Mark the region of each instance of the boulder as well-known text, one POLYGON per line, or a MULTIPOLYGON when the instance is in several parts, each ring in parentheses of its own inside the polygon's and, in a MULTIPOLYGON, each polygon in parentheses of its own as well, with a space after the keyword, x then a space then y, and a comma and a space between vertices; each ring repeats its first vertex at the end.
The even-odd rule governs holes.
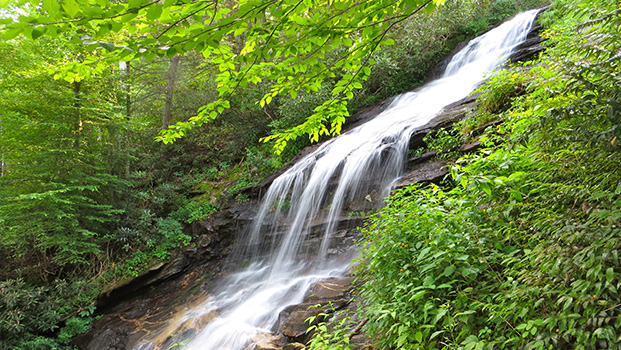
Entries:
POLYGON ((350 299, 341 299, 339 300, 333 300, 329 302, 309 302, 288 306, 280 313, 277 328, 278 332, 294 342, 299 342, 304 343, 309 339, 308 329, 312 324, 316 324, 324 320, 317 315, 324 313, 330 313, 335 310, 339 310, 349 303, 350 299), (317 317, 311 325, 305 321, 310 317, 317 317))
POLYGON ((315 283, 310 286, 308 294, 305 296, 304 301, 308 303, 319 302, 323 302, 331 300, 338 300, 349 299, 351 296, 351 292, 353 288, 354 277, 335 278, 337 277, 323 280, 315 283))
POLYGON ((286 341, 283 336, 279 335, 275 335, 268 333, 259 333, 252 338, 252 342, 250 348, 254 350, 282 350, 285 343, 286 345, 286 341))
POLYGON ((449 172, 446 161, 442 160, 434 161, 434 162, 418 164, 412 167, 411 171, 404 175, 395 182, 392 189, 397 189, 408 186, 413 183, 440 183, 449 172))
MULTIPOLYGON (((85 349, 88 350, 126 350, 126 346, 128 338, 128 333, 126 329, 118 328, 112 329, 107 329, 102 332, 91 341, 85 349)), ((141 349, 144 350, 150 350, 148 349, 141 349)))
POLYGON ((101 309, 109 304, 113 304, 127 296, 147 287, 159 284, 184 272, 191 263, 184 253, 180 253, 175 256, 165 263, 161 262, 156 263, 140 275, 134 278, 120 282, 109 287, 101 293, 98 299, 98 305, 101 309))

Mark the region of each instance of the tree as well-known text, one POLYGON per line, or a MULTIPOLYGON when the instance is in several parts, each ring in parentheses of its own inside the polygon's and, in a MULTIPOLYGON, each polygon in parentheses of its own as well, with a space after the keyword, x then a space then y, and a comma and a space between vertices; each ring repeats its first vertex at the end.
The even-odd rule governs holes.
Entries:
POLYGON ((75 31, 87 50, 105 51, 105 57, 89 56, 66 77, 77 80, 92 72, 79 66, 99 67, 107 62, 140 58, 150 60, 157 56, 171 58, 190 51, 200 52, 219 68, 217 79, 219 97, 200 108, 195 116, 186 121, 181 121, 161 133, 159 140, 167 143, 185 135, 188 130, 215 118, 230 106, 230 99, 239 90, 266 80, 271 82, 271 89, 256 102, 263 106, 270 103, 275 97, 288 95, 295 99, 299 91, 317 91, 326 81, 335 81, 331 98, 315 108, 315 112, 301 124, 265 139, 275 141, 275 152, 281 152, 289 140, 308 134, 313 142, 321 136, 338 134, 348 114, 347 102, 367 78, 374 63, 370 56, 382 46, 393 43, 385 36, 394 25, 419 12, 444 2, 444 0, 386 0, 364 1, 342 0, 242 0, 232 5, 214 0, 201 1, 189 0, 130 0, 125 3, 111 2, 104 0, 76 0, 52 1, 5 0, 3 2, 28 9, 30 13, 0 20, 0 30, 6 40, 21 34, 33 39, 46 35, 54 37, 66 32, 75 31), (328 51, 340 49, 338 58, 325 62, 328 51), (123 32, 123 39, 112 40, 111 34, 123 32), (235 40, 243 35, 244 41, 235 40))
POLYGON ((173 98, 175 83, 177 79, 177 71, 180 61, 180 55, 176 55, 171 58, 169 66, 167 83, 166 87, 162 123, 162 129, 166 129, 172 124, 173 120, 172 110, 173 98))
POLYGON ((106 101, 110 88, 104 80, 66 82, 52 79, 46 68, 80 56, 80 48, 58 39, 46 39, 35 42, 0 42, 0 53, 4 59, 0 63, 0 71, 10 73, 0 79, 0 111, 3 121, 0 127, 0 149, 4 165, 3 175, 0 179, 0 247, 9 252, 8 258, 15 258, 38 270, 43 281, 52 275, 60 276, 72 270, 85 268, 100 250, 98 244, 120 212, 109 202, 108 192, 117 182, 116 178, 108 173, 108 161, 111 150, 107 131, 110 126, 118 123, 116 114, 106 101))

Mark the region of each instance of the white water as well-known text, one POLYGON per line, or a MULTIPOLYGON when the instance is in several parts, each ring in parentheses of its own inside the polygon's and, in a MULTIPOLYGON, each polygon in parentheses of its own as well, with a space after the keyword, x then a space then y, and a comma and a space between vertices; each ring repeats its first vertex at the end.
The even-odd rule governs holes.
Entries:
POLYGON ((305 157, 274 181, 264 198, 246 242, 248 259, 253 262, 248 268, 229 277, 220 283, 221 288, 210 300, 192 313, 201 314, 216 311, 219 316, 207 325, 187 347, 192 350, 241 350, 257 335, 269 332, 276 322, 280 311, 287 305, 300 303, 311 282, 333 275, 343 275, 346 271, 349 259, 327 257, 327 252, 336 223, 343 208, 353 200, 365 200, 373 190, 381 198, 388 194, 392 184, 403 171, 410 135, 418 127, 425 125, 447 105, 466 97, 484 78, 487 73, 502 64, 509 52, 525 38, 538 11, 534 10, 520 14, 510 21, 473 40, 452 59, 443 76, 416 92, 407 93, 397 97, 386 110, 369 122, 323 144, 314 152, 305 157), (309 236, 311 223, 320 214, 324 215, 325 223, 320 245, 311 259, 299 259, 300 244, 309 236), (338 185, 328 193, 328 179, 338 177, 338 185), (271 227, 272 232, 264 232, 261 227, 271 227), (278 215, 287 205, 287 214, 278 215), (372 186, 366 179, 373 177, 372 186))

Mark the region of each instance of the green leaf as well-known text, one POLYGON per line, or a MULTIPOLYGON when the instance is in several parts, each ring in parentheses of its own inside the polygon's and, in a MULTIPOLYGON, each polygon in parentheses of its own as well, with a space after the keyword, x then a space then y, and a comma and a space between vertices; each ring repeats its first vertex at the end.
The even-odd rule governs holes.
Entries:
POLYGON ((142 0, 129 0, 128 3, 128 8, 131 9, 139 7, 142 5, 142 0))
POLYGON ((479 185, 482 190, 488 195, 491 195, 491 189, 489 183, 485 182, 480 182, 479 185))
MULTIPOLYGON (((54 17, 58 12, 60 8, 58 1, 54 0, 43 0, 42 5, 43 10, 47 12, 49 16, 54 17)), ((0 7, 4 7, 1 5, 0 3, 0 7)))
POLYGON ((614 280, 615 275, 614 271, 614 268, 611 267, 606 269, 606 278, 611 284, 614 280))
POLYGON ((414 338, 418 343, 421 343, 423 339, 423 335, 420 331, 415 333, 414 338))
POLYGON ((71 17, 75 17, 79 11, 79 7, 78 3, 74 0, 65 0, 63 3, 63 8, 66 13, 71 17))
POLYGON ((46 27, 42 27, 44 28, 37 28, 33 29, 32 34, 31 32, 31 37, 34 41, 35 40, 44 34, 46 27))
POLYGON ((420 0, 406 0, 405 3, 409 8, 413 9, 421 5, 420 0))
POLYGON ((443 273, 443 275, 447 276, 451 276, 455 271, 456 270, 456 266, 455 265, 451 265, 447 267, 446 267, 443 273))
POLYGON ((15 29, 11 29, 4 32, 3 37, 4 40, 10 40, 22 33, 23 29, 21 28, 17 28, 15 29))
POLYGON ((342 10, 348 7, 348 2, 344 1, 335 1, 333 4, 334 7, 339 10, 342 10))
POLYGON ((114 51, 116 48, 116 46, 111 43, 107 42, 101 41, 99 43, 100 47, 101 47, 109 51, 114 51))
POLYGON ((409 299, 410 302, 418 299, 425 295, 427 292, 425 290, 421 290, 416 293, 411 297, 409 299))
POLYGON ((150 20, 155 20, 159 18, 161 16, 163 8, 162 5, 158 4, 153 4, 155 5, 151 5, 147 11, 146 17, 150 20))

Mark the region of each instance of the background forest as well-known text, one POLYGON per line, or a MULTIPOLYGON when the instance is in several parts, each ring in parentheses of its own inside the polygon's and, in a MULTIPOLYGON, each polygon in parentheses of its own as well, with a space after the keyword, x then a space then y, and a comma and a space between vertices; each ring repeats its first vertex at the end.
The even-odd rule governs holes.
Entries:
MULTIPOLYGON (((490 149, 457 161, 447 188, 409 189, 391 199, 389 206, 368 224, 360 264, 361 276, 375 282, 362 288, 367 314, 377 320, 368 330, 384 348, 424 349, 441 348, 491 348, 558 347, 611 348, 618 345, 619 232, 620 202, 618 142, 620 106, 618 67, 620 38, 619 11, 613 1, 557 0, 543 19, 551 45, 547 55, 532 68, 515 68, 492 79, 484 88, 479 109, 452 133, 452 138, 469 138, 468 131, 497 118, 505 122, 484 137, 490 149)), ((241 190, 277 170, 310 142, 306 136, 289 141, 283 152, 275 156, 272 144, 259 142, 260 138, 300 125, 330 94, 338 80, 328 80, 321 88, 291 97, 276 96, 268 105, 254 103, 271 89, 267 80, 237 93, 218 118, 194 129, 170 145, 154 141, 160 130, 196 115, 198 108, 217 99, 217 66, 196 51, 116 62, 87 71, 79 63, 94 54, 70 31, 54 37, 35 33, 17 35, 0 43, 0 233, 0 349, 69 349, 72 336, 87 330, 96 312, 95 299, 104 288, 133 277, 192 242, 191 224, 208 216, 226 203, 249 199, 241 190)), ((373 71, 348 103, 350 113, 411 89, 427 79, 429 71, 461 41, 472 38, 519 11, 543 5, 543 0, 454 0, 431 12, 419 13, 399 23, 388 34, 396 43, 375 53, 373 71)), ((317 340, 334 349, 348 346, 321 333, 317 340)), ((231 46, 242 45, 243 35, 223 38, 231 46)), ((336 47, 324 60, 335 60, 341 47, 336 47)), ((128 35, 132 33, 114 32, 110 36, 128 35)))

